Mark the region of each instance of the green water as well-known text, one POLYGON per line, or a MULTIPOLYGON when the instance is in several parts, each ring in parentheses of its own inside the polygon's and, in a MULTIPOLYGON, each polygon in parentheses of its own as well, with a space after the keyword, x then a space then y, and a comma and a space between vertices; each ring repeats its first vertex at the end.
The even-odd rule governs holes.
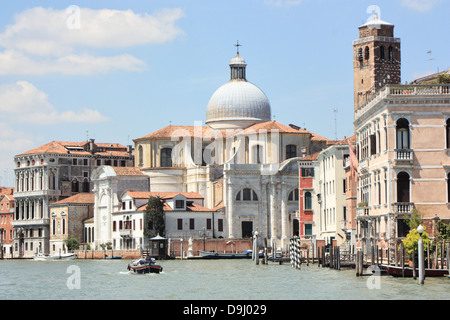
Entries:
POLYGON ((438 278, 427 278, 424 285, 419 285, 417 280, 410 278, 396 278, 389 276, 372 276, 356 277, 354 270, 338 271, 326 268, 320 268, 316 265, 303 266, 301 270, 294 269, 288 264, 281 265, 274 263, 256 265, 252 260, 177 260, 157 261, 165 268, 161 274, 134 275, 125 269, 130 260, 85 260, 81 260, 43 262, 27 260, 0 260, 0 294, 2 300, 14 299, 61 300, 77 299, 82 300, 108 300, 112 299, 125 300, 133 299, 194 300, 300 300, 320 299, 335 300, 377 299, 386 300, 428 299, 433 300, 450 299, 450 279, 446 277, 438 278))

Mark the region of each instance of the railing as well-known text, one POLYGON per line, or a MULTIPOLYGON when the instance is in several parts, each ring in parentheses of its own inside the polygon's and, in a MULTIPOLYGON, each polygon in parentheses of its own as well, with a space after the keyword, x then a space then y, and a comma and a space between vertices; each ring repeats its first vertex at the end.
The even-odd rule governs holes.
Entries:
POLYGON ((119 233, 121 237, 130 237, 132 233, 132 230, 130 229, 123 229, 119 230, 119 233))
POLYGON ((450 84, 433 84, 431 85, 387 85, 378 91, 373 96, 373 97, 355 111, 355 117, 356 119, 366 112, 370 109, 381 100, 387 97, 406 96, 412 96, 423 95, 427 96, 434 95, 450 95, 450 84))
POLYGON ((414 207, 414 203, 406 202, 398 202, 393 204, 394 208, 394 213, 397 214, 408 214, 413 212, 414 207))
POLYGON ((364 207, 357 207, 356 209, 358 218, 360 216, 368 216, 370 213, 370 211, 368 207, 362 206, 364 207))
POLYGON ((413 156, 412 150, 408 149, 396 149, 395 152, 395 160, 400 161, 412 161, 412 154, 413 156))

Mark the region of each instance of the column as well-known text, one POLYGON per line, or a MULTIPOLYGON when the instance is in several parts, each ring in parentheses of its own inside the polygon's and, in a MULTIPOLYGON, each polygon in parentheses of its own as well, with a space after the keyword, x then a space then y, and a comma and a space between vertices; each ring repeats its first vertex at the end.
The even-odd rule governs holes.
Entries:
POLYGON ((288 216, 287 201, 287 184, 284 180, 281 185, 281 226, 282 246, 283 248, 288 244, 290 232, 288 216))

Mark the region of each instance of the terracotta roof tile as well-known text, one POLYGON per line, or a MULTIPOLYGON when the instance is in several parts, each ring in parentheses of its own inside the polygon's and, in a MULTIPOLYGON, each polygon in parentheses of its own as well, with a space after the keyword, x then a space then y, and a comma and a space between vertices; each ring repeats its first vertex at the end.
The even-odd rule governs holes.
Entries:
MULTIPOLYGON (((48 153, 59 154, 66 154, 71 153, 69 154, 86 155, 92 154, 88 151, 87 152, 89 141, 79 142, 53 141, 25 152, 18 154, 18 156, 34 154, 48 153)), ((95 143, 96 147, 107 148, 111 150, 104 150, 100 152, 95 152, 95 154, 102 155, 108 155, 127 156, 127 148, 121 144, 115 143, 95 143)))
POLYGON ((92 193, 79 193, 77 194, 72 196, 56 202, 49 204, 51 205, 72 204, 94 204, 95 202, 95 195, 92 193))

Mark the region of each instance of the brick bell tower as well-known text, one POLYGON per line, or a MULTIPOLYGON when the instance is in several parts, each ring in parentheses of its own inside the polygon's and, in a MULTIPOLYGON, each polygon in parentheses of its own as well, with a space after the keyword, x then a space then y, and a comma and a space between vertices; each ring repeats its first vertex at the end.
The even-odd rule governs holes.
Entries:
POLYGON ((359 27, 359 39, 353 41, 353 58, 354 80, 354 109, 355 111, 364 104, 380 89, 389 84, 397 84, 401 83, 401 63, 400 38, 394 38, 394 25, 379 19, 377 14, 374 14, 370 20, 359 27))

